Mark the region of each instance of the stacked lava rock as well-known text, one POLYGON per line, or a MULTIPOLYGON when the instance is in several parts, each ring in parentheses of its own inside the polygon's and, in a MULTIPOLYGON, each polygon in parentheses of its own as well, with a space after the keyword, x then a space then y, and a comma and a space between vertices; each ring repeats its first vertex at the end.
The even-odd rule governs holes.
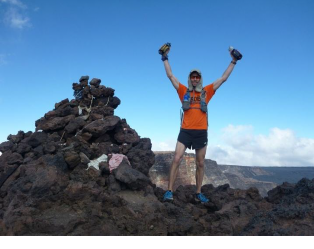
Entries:
MULTIPOLYGON (((115 90, 111 88, 100 85, 101 80, 95 78, 88 82, 89 76, 82 76, 79 83, 73 83, 73 89, 77 98, 70 101, 67 99, 55 104, 54 110, 48 112, 41 118, 35 122, 36 132, 27 132, 19 131, 17 135, 9 135, 8 140, 0 145, 0 150, 3 154, 0 158, 0 188, 20 165, 25 165, 30 164, 44 156, 48 155, 60 162, 64 160, 65 163, 59 163, 64 171, 71 171, 78 167, 82 169, 87 169, 88 163, 104 154, 118 153, 126 155, 130 161, 134 175, 140 175, 141 179, 145 179, 145 185, 149 182, 148 175, 149 169, 154 163, 154 155, 151 149, 151 141, 147 138, 140 138, 136 131, 129 126, 125 119, 121 119, 114 115, 114 111, 120 103, 120 99, 114 95, 115 90)), ((100 167, 102 175, 109 175, 108 163, 101 163, 100 167)), ((117 189, 117 184, 111 175, 111 179, 106 181, 115 183, 113 188, 117 189)))

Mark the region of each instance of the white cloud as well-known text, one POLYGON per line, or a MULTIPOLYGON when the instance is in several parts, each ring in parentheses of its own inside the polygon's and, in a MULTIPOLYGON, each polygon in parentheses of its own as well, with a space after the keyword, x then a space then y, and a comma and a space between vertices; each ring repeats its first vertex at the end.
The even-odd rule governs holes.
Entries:
MULTIPOLYGON (((177 140, 173 139, 172 140, 162 141, 156 141, 152 140, 152 151, 175 151, 177 140)), ((186 152, 189 153, 194 153, 194 151, 187 149, 186 152)))
POLYGON ((272 128, 268 135, 253 135, 253 126, 236 126, 230 125, 222 130, 221 143, 220 145, 208 145, 207 157, 217 161, 220 164, 227 164, 253 166, 314 166, 314 139, 297 137, 293 131, 289 129, 272 128))
POLYGON ((152 150, 155 151, 174 151, 175 149, 176 141, 174 140, 169 140, 164 142, 162 141, 163 142, 152 141, 152 150))
MULTIPOLYGON (((206 158, 214 159, 219 164, 224 164, 250 166, 314 166, 314 139, 297 137, 295 133, 290 129, 286 129, 272 128, 267 135, 258 134, 254 134, 254 130, 253 126, 247 125, 238 125, 240 126, 229 125, 221 130, 221 134, 215 136, 215 144, 211 140, 214 131, 209 131, 209 144, 207 150, 206 158)), ((156 141, 152 140, 152 151, 175 151, 176 139, 171 139, 167 141, 156 141)), ((188 154, 195 151, 187 150, 188 154)))
POLYGON ((24 4, 19 0, 0 0, 0 3, 4 3, 7 7, 3 18, 3 22, 7 25, 13 28, 22 29, 26 28, 31 26, 30 18, 27 16, 26 12, 27 6, 24 4))
POLYGON ((13 8, 10 8, 6 13, 4 18, 4 22, 11 27, 14 28, 22 29, 26 27, 30 27, 31 26, 30 21, 30 19, 26 16, 20 13, 17 9, 13 8))

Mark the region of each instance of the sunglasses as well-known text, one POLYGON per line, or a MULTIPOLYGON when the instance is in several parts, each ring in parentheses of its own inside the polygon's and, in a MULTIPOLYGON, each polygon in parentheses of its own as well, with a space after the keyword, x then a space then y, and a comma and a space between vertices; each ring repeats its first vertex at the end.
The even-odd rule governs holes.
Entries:
POLYGON ((190 76, 190 79, 194 79, 198 80, 202 77, 198 76, 190 76))

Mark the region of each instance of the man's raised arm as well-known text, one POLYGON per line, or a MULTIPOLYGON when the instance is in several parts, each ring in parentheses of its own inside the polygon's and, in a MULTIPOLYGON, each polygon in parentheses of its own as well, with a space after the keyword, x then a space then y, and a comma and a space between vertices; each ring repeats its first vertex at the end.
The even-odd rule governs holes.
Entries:
POLYGON ((166 70, 167 77, 169 78, 173 85, 176 90, 178 90, 179 86, 179 82, 175 76, 173 75, 168 59, 168 54, 170 50, 170 47, 169 50, 165 53, 162 55, 162 59, 164 63, 165 70, 166 70))
POLYGON ((232 72, 234 68, 236 63, 237 63, 237 59, 231 54, 231 51, 230 54, 232 58, 232 60, 225 72, 223 73, 222 77, 213 82, 214 86, 214 90, 216 91, 225 81, 227 81, 228 78, 232 72))

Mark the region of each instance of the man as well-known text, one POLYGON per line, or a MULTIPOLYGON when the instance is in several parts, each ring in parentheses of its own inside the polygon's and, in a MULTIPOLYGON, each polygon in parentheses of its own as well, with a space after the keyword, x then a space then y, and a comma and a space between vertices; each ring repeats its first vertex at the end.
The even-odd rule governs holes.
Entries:
POLYGON ((177 176, 179 165, 185 152, 186 148, 195 149, 196 155, 196 199, 202 203, 206 203, 210 201, 201 193, 201 189, 204 173, 204 162, 206 153, 208 137, 207 136, 208 121, 207 116, 207 104, 220 86, 227 80, 234 68, 238 60, 230 53, 232 60, 228 67, 221 77, 209 85, 208 85, 203 88, 203 78, 201 73, 199 70, 195 69, 191 71, 188 77, 188 87, 181 84, 172 72, 168 59, 169 48, 162 56, 167 76, 176 90, 183 105, 184 114, 181 121, 181 127, 176 146, 174 158, 171 167, 169 175, 168 191, 164 195, 163 201, 173 201, 173 189, 175 180, 177 176))

